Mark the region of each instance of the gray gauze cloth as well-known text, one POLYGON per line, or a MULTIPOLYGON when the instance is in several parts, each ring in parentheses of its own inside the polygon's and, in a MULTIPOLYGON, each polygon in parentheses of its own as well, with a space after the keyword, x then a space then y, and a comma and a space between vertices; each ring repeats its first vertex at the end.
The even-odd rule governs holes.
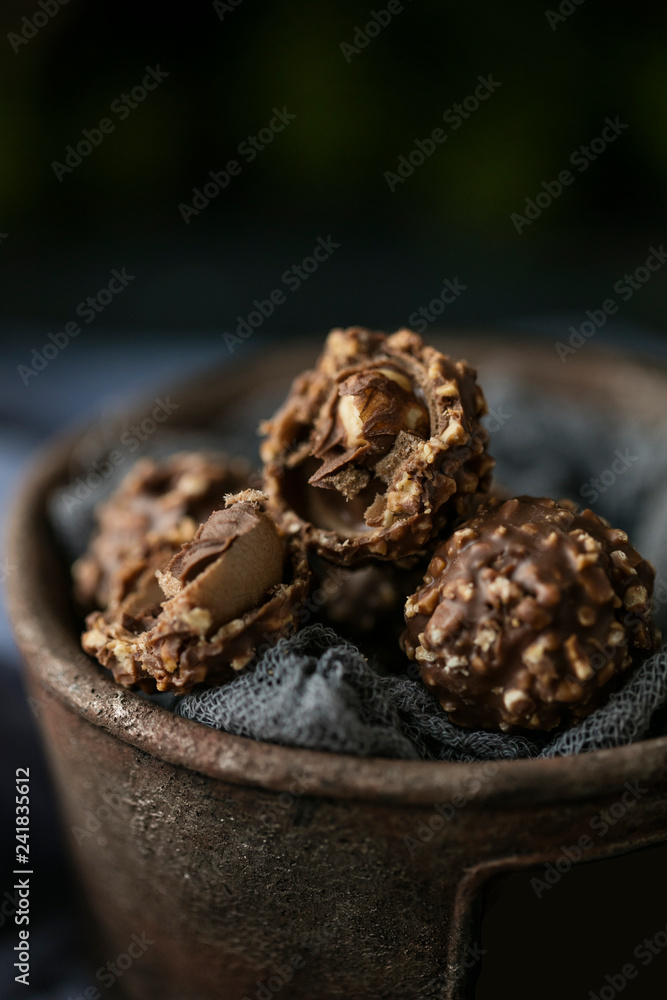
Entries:
POLYGON ((529 736, 465 729, 452 724, 432 694, 421 682, 406 676, 380 676, 355 647, 324 626, 312 625, 266 652, 253 670, 242 674, 226 685, 197 691, 182 698, 176 709, 177 714, 233 734, 278 744, 365 756, 448 761, 464 761, 561 756, 622 745, 648 736, 655 712, 667 703, 667 647, 643 663, 623 688, 612 695, 608 703, 576 726, 554 735, 529 736))

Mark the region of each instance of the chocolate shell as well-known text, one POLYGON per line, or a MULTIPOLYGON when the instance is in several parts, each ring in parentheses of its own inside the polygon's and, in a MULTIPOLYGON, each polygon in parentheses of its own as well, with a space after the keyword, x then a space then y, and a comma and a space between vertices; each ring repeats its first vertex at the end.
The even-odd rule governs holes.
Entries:
POLYGON ((193 538, 198 526, 215 509, 224 505, 225 496, 246 488, 251 471, 247 461, 218 454, 182 452, 158 461, 148 457, 138 460, 108 501, 96 508, 97 529, 85 553, 73 566, 75 596, 80 606, 86 610, 119 605, 132 593, 147 587, 159 597, 154 571, 163 569, 181 545, 193 538))
POLYGON ((486 452, 488 434, 479 421, 487 407, 473 368, 425 345, 417 334, 405 329, 391 335, 358 328, 331 331, 316 368, 297 377, 285 405, 262 427, 266 438, 262 445, 265 489, 272 513, 289 534, 302 534, 310 548, 331 561, 350 566, 370 558, 393 560, 422 553, 433 536, 469 515, 477 494, 487 492, 493 461, 486 452))
POLYGON ((112 671, 118 684, 150 691, 186 693, 199 683, 224 683, 230 680, 262 651, 297 628, 299 608, 308 593, 310 577, 304 546, 299 539, 286 537, 266 513, 264 494, 249 490, 227 499, 226 508, 214 512, 155 578, 155 585, 132 592, 121 605, 88 615, 82 641, 83 649, 112 671))
POLYGON ((406 653, 418 662, 421 675, 455 723, 465 726, 505 730, 548 730, 590 714, 641 659, 656 648, 660 638, 650 617, 654 570, 629 543, 626 535, 588 509, 580 513, 572 502, 522 496, 508 500, 492 499, 435 551, 422 587, 408 599, 404 610, 407 629, 404 639, 406 653))

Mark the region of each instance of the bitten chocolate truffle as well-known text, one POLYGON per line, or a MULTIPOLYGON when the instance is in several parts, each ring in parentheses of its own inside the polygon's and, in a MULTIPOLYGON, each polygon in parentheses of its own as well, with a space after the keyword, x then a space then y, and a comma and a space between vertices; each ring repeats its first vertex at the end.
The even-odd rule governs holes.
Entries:
POLYGON ((657 646, 660 638, 651 620, 651 596, 655 570, 629 544, 627 535, 587 509, 580 513, 572 502, 522 496, 505 501, 492 499, 435 551, 422 586, 406 603, 405 652, 418 662, 422 679, 432 689, 453 722, 465 726, 509 731, 514 729, 549 730, 561 724, 571 724, 600 705, 617 684, 617 679, 657 646))
POLYGON ((122 603, 88 615, 82 641, 83 649, 112 671, 117 682, 128 687, 184 693, 201 683, 225 683, 251 662, 260 648, 268 647, 297 629, 298 610, 307 595, 310 576, 304 547, 300 539, 285 537, 265 511, 265 496, 251 489, 227 499, 226 509, 214 511, 165 566, 155 573, 156 586, 132 591, 122 603))
POLYGON ((371 558, 394 560, 422 552, 434 534, 469 514, 476 494, 487 492, 493 461, 486 452, 488 434, 479 422, 487 407, 474 370, 466 362, 454 360, 424 344, 418 335, 405 329, 391 335, 359 328, 332 330, 315 369, 299 375, 284 406, 262 427, 266 437, 261 450, 270 509, 288 533, 302 533, 310 549, 333 561, 347 566, 371 558))
POLYGON ((86 552, 73 566, 75 593, 78 602, 84 609, 116 607, 133 592, 147 587, 159 596, 155 573, 157 569, 162 570, 184 542, 192 540, 199 524, 216 508, 224 506, 224 498, 247 487, 251 469, 245 460, 218 454, 180 452, 164 459, 141 458, 137 461, 108 501, 96 507, 97 528, 86 552))

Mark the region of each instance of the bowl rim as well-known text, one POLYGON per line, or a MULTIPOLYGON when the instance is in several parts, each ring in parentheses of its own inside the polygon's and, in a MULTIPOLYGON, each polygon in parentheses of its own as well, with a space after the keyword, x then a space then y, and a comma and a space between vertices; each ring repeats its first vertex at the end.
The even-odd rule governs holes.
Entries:
MULTIPOLYGON (((225 733, 181 717, 114 683, 81 649, 65 617, 54 604, 48 569, 60 561, 47 521, 45 500, 54 486, 68 479, 63 474, 73 446, 81 434, 69 432, 49 442, 36 458, 14 502, 8 523, 8 563, 19 568, 7 580, 8 605, 15 636, 34 686, 45 698, 54 697, 92 724, 152 756, 224 782, 298 794, 408 805, 432 805, 462 796, 476 806, 585 800, 613 794, 630 781, 659 782, 667 779, 667 735, 619 747, 564 757, 462 762, 411 761, 382 758, 363 758, 337 753, 277 745, 225 733)), ((238 387, 251 374, 255 363, 252 354, 246 361, 230 364, 204 378, 233 378, 238 387)), ((190 378, 178 388, 190 394, 200 381, 190 378)), ((281 354, 294 349, 294 343, 275 352, 281 354)), ((618 354, 624 365, 628 365, 628 355, 618 354)), ((40 714, 38 693, 35 714, 40 714)))

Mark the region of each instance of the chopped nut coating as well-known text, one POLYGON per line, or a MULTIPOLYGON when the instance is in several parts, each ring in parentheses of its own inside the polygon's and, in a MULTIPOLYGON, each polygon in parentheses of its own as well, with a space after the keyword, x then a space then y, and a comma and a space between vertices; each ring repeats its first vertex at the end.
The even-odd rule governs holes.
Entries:
POLYGON ((129 687, 184 693, 200 683, 225 683, 252 661, 259 647, 269 646, 296 629, 299 607, 307 595, 310 576, 304 547, 299 538, 286 538, 265 511, 265 495, 248 490, 227 499, 225 510, 215 510, 171 559, 154 573, 150 585, 130 592, 124 600, 88 616, 82 642, 84 649, 112 671, 117 682, 129 687))
POLYGON ((495 498, 482 505, 470 520, 437 548, 422 586, 406 603, 404 645, 409 657, 418 661, 421 675, 456 724, 508 731, 517 728, 548 730, 591 713, 613 690, 620 675, 657 647, 659 636, 652 622, 650 601, 655 571, 620 534, 590 510, 579 513, 573 503, 524 497, 504 501, 495 498))
POLYGON ((446 525, 453 525, 472 510, 476 495, 487 491, 493 462, 485 450, 489 436, 478 421, 487 409, 473 369, 423 344, 416 334, 404 329, 390 336, 360 328, 331 331, 316 368, 297 377, 285 405, 262 427, 267 437, 262 446, 266 490, 271 511, 288 532, 302 532, 310 549, 331 560, 347 566, 370 558, 393 560, 423 552, 433 535, 446 525))

